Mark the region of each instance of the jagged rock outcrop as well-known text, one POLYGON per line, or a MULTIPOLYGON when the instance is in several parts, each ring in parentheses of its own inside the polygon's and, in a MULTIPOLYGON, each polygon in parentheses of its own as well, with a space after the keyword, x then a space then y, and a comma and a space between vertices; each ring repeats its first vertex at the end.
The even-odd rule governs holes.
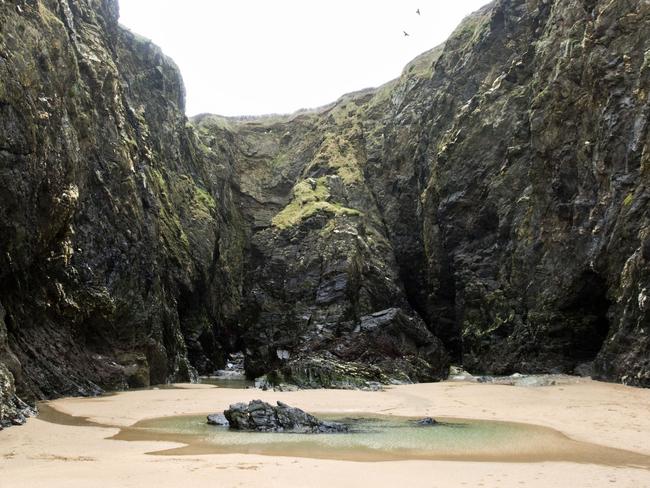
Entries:
POLYGON ((330 106, 286 116, 236 119, 205 115, 188 122, 184 115, 184 90, 178 69, 156 46, 118 26, 117 0, 4 0, 0 12, 0 425, 17 418, 25 400, 182 380, 223 366, 225 353, 244 350, 247 373, 310 386, 360 386, 375 382, 434 380, 445 377, 450 359, 474 373, 569 372, 593 367, 596 377, 650 387, 650 176, 648 124, 650 101, 650 4, 633 0, 497 0, 466 19, 446 43, 409 63, 400 78, 381 87, 344 96, 330 106))
POLYGON ((228 422, 229 428, 235 430, 261 432, 304 433, 318 434, 323 433, 344 433, 348 431, 347 426, 343 423, 321 420, 299 409, 278 401, 277 407, 257 399, 247 403, 237 403, 232 405, 224 411, 224 415, 228 422))
POLYGON ((25 422, 25 418, 33 413, 33 410, 27 405, 16 395, 14 375, 10 371, 7 366, 15 365, 17 360, 13 354, 9 350, 4 308, 0 304, 0 430, 5 427, 12 425, 19 425, 25 422))
POLYGON ((449 358, 441 341, 434 336, 419 317, 406 314, 402 309, 392 308, 361 317, 353 328, 333 336, 326 336, 317 330, 301 345, 298 354, 284 350, 285 357, 279 353, 280 365, 267 375, 267 380, 273 384, 292 384, 305 388, 323 387, 334 388, 361 388, 374 387, 378 384, 436 381, 447 377, 449 358))

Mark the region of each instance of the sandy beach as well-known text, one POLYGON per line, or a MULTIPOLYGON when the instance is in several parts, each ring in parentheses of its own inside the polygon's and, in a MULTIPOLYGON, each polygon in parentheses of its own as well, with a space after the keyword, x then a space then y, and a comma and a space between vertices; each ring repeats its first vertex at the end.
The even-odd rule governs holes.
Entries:
POLYGON ((49 402, 48 406, 63 414, 84 418, 104 426, 77 426, 32 419, 23 427, 6 429, 0 433, 0 488, 73 487, 193 487, 333 487, 374 486, 447 487, 650 487, 650 470, 639 468, 568 462, 521 463, 517 462, 395 461, 373 463, 241 454, 220 454, 173 456, 155 455, 156 451, 182 446, 167 442, 131 442, 109 439, 121 429, 144 419, 185 414, 201 414, 223 410, 231 403, 259 398, 271 402, 279 400, 312 412, 365 413, 413 416, 455 417, 522 422, 556 429, 572 439, 630 451, 650 456, 650 390, 584 380, 577 383, 543 387, 525 387, 455 382, 398 386, 379 392, 324 390, 281 392, 219 388, 208 385, 179 385, 175 388, 126 392, 97 398, 68 398, 49 402))

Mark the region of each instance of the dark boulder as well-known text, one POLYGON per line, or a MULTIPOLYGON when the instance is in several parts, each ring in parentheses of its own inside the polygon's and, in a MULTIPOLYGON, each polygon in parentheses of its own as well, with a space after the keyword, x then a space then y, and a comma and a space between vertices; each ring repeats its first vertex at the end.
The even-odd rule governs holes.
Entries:
POLYGON ((375 385, 436 381, 446 378, 449 370, 449 357, 439 339, 428 330, 422 319, 399 308, 388 308, 359 318, 345 334, 319 339, 318 343, 311 346, 312 350, 285 361, 266 376, 271 384, 294 384, 302 388, 350 388, 375 389, 375 385))
POLYGON ((247 403, 238 403, 231 405, 229 409, 224 411, 224 415, 228 422, 231 429, 235 430, 265 432, 308 433, 340 433, 347 432, 348 428, 345 424, 334 422, 322 421, 298 408, 291 407, 281 402, 277 402, 277 407, 257 399, 247 403))
POLYGON ((420 426, 432 426, 439 425, 439 424, 436 420, 431 417, 426 417, 416 421, 416 424, 420 426))

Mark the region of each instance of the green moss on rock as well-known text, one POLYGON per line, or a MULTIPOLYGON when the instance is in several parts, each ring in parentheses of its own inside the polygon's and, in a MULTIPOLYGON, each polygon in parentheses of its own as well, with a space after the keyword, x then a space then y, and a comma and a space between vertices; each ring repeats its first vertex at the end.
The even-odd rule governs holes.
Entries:
POLYGON ((360 211, 340 205, 338 203, 329 201, 330 195, 326 177, 322 177, 317 179, 309 178, 300 182, 294 186, 292 200, 286 207, 273 218, 272 222, 274 226, 280 229, 285 229, 296 225, 317 213, 321 212, 328 213, 335 216, 340 215, 357 216, 362 215, 360 211))

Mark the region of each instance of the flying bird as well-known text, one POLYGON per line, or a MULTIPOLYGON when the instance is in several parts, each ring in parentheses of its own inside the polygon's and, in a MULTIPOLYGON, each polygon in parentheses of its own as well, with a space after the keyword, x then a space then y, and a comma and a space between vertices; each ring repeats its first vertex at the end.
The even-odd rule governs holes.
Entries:
POLYGON ((405 31, 403 31, 405 37, 409 37, 410 35, 405 31))
POLYGON ((416 11, 417 15, 421 15, 421 14, 419 7, 416 11))

